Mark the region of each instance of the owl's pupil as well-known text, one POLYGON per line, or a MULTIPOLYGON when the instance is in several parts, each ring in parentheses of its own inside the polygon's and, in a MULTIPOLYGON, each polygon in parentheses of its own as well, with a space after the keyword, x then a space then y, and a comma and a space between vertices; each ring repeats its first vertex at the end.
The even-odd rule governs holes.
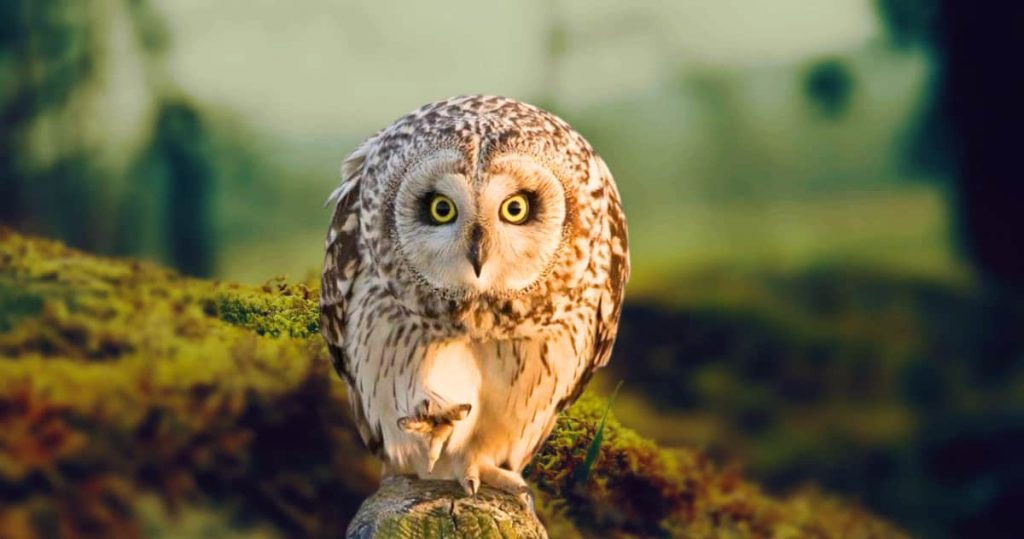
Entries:
POLYGON ((508 208, 509 214, 514 217, 518 217, 522 211, 522 205, 517 201, 513 201, 509 203, 508 208))
POLYGON ((447 201, 441 201, 437 202, 436 206, 436 210, 439 216, 443 217, 447 217, 450 213, 451 208, 447 201))

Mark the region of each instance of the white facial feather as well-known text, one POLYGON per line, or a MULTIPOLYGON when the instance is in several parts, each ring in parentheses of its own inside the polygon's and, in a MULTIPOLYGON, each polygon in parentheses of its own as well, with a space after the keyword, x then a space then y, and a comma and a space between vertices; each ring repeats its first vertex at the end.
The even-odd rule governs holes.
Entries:
POLYGON ((513 295, 531 286, 545 275, 563 239, 566 202, 561 184, 552 173, 539 164, 521 157, 515 157, 498 161, 485 178, 479 205, 487 239, 488 258, 481 277, 487 277, 487 291, 497 296, 513 295), (499 217, 501 205, 510 197, 520 193, 528 193, 530 200, 530 215, 524 224, 510 224, 499 217))
POLYGON ((562 186, 554 175, 542 165, 522 156, 513 156, 499 159, 475 181, 461 174, 452 173, 447 154, 427 159, 431 166, 417 166, 403 179, 395 199, 395 221, 398 243, 407 263, 422 278, 444 295, 488 294, 498 297, 512 296, 531 286, 544 275, 563 239, 566 200, 562 186), (433 194, 445 195, 454 203, 458 217, 446 224, 431 223, 426 209, 433 194), (522 194, 529 199, 528 218, 522 224, 513 224, 501 218, 501 207, 508 198, 522 194), (474 226, 481 228, 480 250, 483 262, 479 276, 474 270, 469 256, 474 226))

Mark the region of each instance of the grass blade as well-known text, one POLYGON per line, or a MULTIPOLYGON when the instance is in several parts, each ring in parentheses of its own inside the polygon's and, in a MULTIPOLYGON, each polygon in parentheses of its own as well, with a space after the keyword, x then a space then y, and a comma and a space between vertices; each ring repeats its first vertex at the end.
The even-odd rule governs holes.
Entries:
POLYGON ((620 379, 609 399, 606 408, 603 413, 597 429, 594 438, 589 446, 584 460, 580 467, 576 470, 574 480, 577 485, 584 485, 588 481, 591 470, 598 455, 603 439, 603 434, 608 414, 623 383, 620 379))

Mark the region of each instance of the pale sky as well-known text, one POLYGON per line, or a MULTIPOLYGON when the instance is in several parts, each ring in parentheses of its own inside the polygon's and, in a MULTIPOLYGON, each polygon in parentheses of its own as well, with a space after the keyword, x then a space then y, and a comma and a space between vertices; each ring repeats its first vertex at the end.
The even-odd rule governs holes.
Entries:
MULTIPOLYGON (((544 86, 542 64, 552 1, 496 2, 453 0, 443 2, 310 0, 157 0, 170 21, 175 41, 169 62, 175 77, 187 92, 204 101, 231 108, 259 127, 299 136, 374 131, 408 110, 432 100, 463 93, 493 93, 528 99, 538 96, 544 86)), ((558 70, 557 97, 570 106, 582 106, 655 89, 690 65, 734 67, 801 60, 857 47, 879 32, 877 19, 869 0, 672 0, 653 1, 563 0, 557 7, 568 26, 570 50, 558 70)))

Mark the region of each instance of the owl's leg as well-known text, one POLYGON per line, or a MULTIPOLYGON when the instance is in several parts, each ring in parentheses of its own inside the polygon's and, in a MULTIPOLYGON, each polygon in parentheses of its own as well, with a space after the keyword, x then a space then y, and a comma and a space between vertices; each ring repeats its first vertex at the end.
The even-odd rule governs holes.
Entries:
POLYGON ((433 470, 434 465, 438 459, 445 444, 451 436, 455 422, 465 419, 471 410, 473 405, 465 403, 448 406, 442 405, 431 399, 424 399, 417 405, 412 414, 398 419, 398 427, 407 432, 421 435, 427 447, 428 459, 428 472, 433 470))
POLYGON ((456 472, 456 478, 465 491, 467 495, 476 495, 482 483, 498 489, 515 495, 528 505, 532 494, 527 484, 519 473, 496 466, 487 457, 481 458, 472 454, 464 456, 461 461, 462 468, 461 472, 456 472))

